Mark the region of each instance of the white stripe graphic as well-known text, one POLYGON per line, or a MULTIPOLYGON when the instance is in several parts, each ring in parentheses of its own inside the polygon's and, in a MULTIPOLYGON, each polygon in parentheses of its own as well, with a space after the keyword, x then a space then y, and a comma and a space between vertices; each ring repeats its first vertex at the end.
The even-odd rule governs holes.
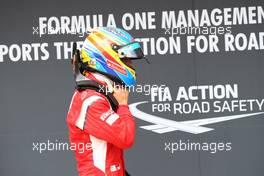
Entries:
MULTIPOLYGON (((191 131, 195 128, 200 128, 202 124, 203 125, 212 124, 226 121, 238 119, 257 115, 264 114, 264 112, 249 113, 245 114, 235 115, 216 117, 203 119, 193 120, 183 121, 179 122, 171 120, 166 119, 149 114, 143 112, 137 109, 137 105, 147 103, 147 101, 143 101, 145 102, 140 102, 129 105, 132 115, 142 120, 152 123, 156 124, 154 125, 142 126, 141 128, 148 130, 150 130, 157 133, 165 133, 178 130, 193 133, 198 135, 197 131, 191 131)), ((209 128, 207 128, 213 130, 215 129, 209 128)), ((204 133, 201 130, 200 133, 204 133)), ((208 127, 203 127, 206 128, 208 127)), ((208 131, 203 131, 206 132, 208 131)))
POLYGON ((145 121, 169 127, 175 128, 179 130, 191 133, 196 134, 207 132, 213 130, 213 129, 205 127, 196 126, 183 124, 180 122, 170 120, 166 119, 153 115, 148 114, 141 111, 136 108, 136 107, 138 104, 147 103, 145 102, 140 102, 129 105, 129 109, 130 108, 132 114, 138 118, 145 121))
POLYGON ((90 105, 96 101, 103 98, 99 97, 100 96, 92 96, 88 98, 83 101, 80 113, 75 125, 79 128, 83 130, 84 129, 84 125, 86 117, 87 110, 90 105))
POLYGON ((93 158, 94 166, 95 166, 105 173, 106 158, 107 146, 107 142, 103 140, 97 138, 91 135, 90 134, 90 139, 92 144, 93 154, 93 158))
POLYGON ((78 92, 74 92, 73 96, 72 97, 71 101, 68 111, 68 114, 72 106, 73 100, 75 97, 77 93, 78 92))
POLYGON ((163 125, 155 124, 156 125, 151 125, 143 126, 139 127, 147 130, 154 130, 163 128, 167 128, 167 127, 163 125))
POLYGON ((162 134, 165 133, 173 131, 177 130, 176 129, 171 127, 165 127, 167 128, 153 130, 151 131, 162 134))

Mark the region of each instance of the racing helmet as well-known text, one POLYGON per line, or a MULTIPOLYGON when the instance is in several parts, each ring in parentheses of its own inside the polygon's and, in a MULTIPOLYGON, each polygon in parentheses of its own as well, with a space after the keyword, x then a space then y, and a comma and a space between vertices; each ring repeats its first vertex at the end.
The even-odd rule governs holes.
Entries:
POLYGON ((135 41, 133 37, 128 33, 120 28, 108 27, 99 27, 92 30, 91 31, 86 38, 83 44, 80 55, 81 55, 80 61, 84 71, 93 72, 98 72, 108 77, 113 81, 126 86, 131 86, 135 85, 136 79, 136 72, 132 65, 131 59, 132 60, 145 58, 139 42, 135 41))

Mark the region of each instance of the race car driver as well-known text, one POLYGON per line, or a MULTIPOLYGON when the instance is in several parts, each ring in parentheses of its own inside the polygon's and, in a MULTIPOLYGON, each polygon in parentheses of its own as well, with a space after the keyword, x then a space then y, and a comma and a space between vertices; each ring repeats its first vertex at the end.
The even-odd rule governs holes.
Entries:
POLYGON ((78 144, 85 144, 85 150, 81 149, 77 147, 75 153, 77 164, 77 169, 80 176, 120 176, 129 175, 126 171, 125 167, 123 150, 129 148, 133 145, 135 133, 135 123, 127 105, 129 92, 126 87, 135 85, 136 73, 131 60, 144 58, 140 44, 134 40, 132 36, 122 29, 109 27, 100 27, 92 30, 85 40, 80 53, 74 45, 73 66, 77 88, 72 98, 67 117, 67 123, 69 130, 70 143, 79 146, 78 144))

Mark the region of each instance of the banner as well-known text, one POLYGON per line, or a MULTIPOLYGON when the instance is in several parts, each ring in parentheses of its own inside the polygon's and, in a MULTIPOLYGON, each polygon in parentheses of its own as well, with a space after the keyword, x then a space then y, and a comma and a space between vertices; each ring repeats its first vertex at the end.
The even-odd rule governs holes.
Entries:
POLYGON ((74 153, 77 148, 82 151, 93 146, 82 144, 74 145, 70 143, 66 121, 66 117, 75 86, 71 65, 72 49, 73 42, 77 42, 77 48, 81 48, 85 37, 96 27, 104 26, 121 28, 132 34, 141 45, 150 64, 142 60, 133 61, 137 74, 137 85, 130 88, 129 104, 130 110, 136 121, 136 138, 133 147, 125 152, 126 166, 131 176, 165 176, 263 176, 264 141, 262 135, 264 131, 264 63, 263 59, 264 49, 264 2, 259 0, 250 2, 228 0, 220 1, 175 1, 171 0, 161 1, 61 1, 9 1, 1 2, 0 64, 1 84, 0 90, 1 118, 0 128, 1 150, 1 164, 0 175, 5 176, 25 175, 29 176, 64 175, 78 175, 74 153))

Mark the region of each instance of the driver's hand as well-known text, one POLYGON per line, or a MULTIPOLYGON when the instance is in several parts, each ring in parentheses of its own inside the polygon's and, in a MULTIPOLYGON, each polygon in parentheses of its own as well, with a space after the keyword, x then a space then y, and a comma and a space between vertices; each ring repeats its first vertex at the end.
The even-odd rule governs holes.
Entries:
POLYGON ((116 86, 115 88, 114 86, 114 91, 113 95, 116 99, 118 101, 119 105, 126 105, 128 104, 128 100, 129 92, 128 88, 126 88, 123 86, 116 86))

